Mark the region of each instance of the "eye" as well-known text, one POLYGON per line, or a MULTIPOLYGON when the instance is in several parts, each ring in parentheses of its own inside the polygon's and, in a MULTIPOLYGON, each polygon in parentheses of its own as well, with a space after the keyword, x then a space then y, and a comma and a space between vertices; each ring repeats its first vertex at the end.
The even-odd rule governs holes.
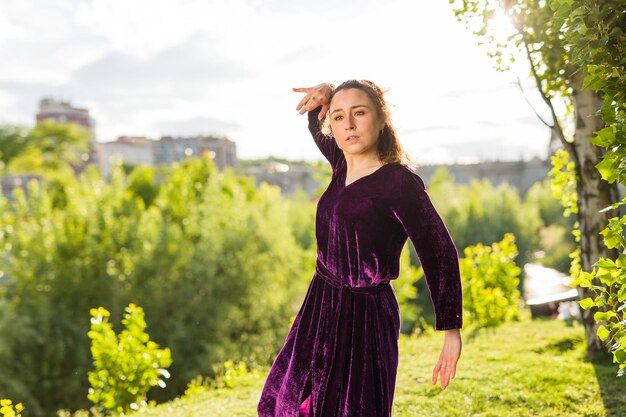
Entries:
POLYGON ((354 113, 357 115, 362 115, 366 113, 362 110, 359 110, 354 113))
POLYGON ((341 120, 343 117, 344 116, 339 115, 337 116, 335 116, 334 120, 337 121, 341 120))

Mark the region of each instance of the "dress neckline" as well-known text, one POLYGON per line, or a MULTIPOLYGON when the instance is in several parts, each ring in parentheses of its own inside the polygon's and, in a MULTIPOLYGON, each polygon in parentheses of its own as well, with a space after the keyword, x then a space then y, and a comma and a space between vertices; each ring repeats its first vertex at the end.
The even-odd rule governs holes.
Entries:
POLYGON ((347 165, 344 160, 344 175, 341 181, 340 182, 342 186, 343 190, 349 188, 356 183, 364 179, 372 176, 383 169, 385 166, 392 165, 394 165, 390 163, 386 163, 382 165, 378 168, 369 174, 363 176, 353 181, 349 184, 346 184, 347 174, 347 165))

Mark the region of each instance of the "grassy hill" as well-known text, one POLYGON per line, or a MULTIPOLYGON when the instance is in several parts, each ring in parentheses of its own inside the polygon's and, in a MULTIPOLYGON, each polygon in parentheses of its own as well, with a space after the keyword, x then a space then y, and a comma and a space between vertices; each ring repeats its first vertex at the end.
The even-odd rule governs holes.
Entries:
MULTIPOLYGON (((585 360, 584 334, 582 326, 576 322, 570 323, 552 319, 525 320, 497 328, 477 330, 462 329, 463 350, 457 369, 457 376, 445 390, 431 384, 431 373, 443 343, 443 332, 436 332, 418 337, 401 336, 400 345, 400 362, 394 402, 394 417, 444 416, 448 417, 463 416, 499 417, 518 416, 538 417, 571 416, 597 416, 626 417, 626 380, 615 378, 616 366, 608 359, 585 360)), ((253 372, 238 380, 235 389, 220 389, 188 395, 140 413, 144 417, 215 417, 256 416, 256 406, 268 369, 264 369, 253 372)))

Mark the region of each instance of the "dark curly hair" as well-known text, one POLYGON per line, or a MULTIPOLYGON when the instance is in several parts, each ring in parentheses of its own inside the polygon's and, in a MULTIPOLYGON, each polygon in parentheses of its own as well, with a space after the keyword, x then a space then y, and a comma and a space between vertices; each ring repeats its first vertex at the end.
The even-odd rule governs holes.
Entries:
MULTIPOLYGON (((379 137, 377 143, 377 153, 380 160, 384 163, 394 163, 403 164, 409 166, 414 166, 415 164, 410 155, 403 149, 391 120, 389 108, 384 96, 385 91, 373 82, 365 79, 360 80, 352 79, 343 82, 332 90, 329 100, 329 104, 337 92, 345 89, 356 88, 366 93, 374 105, 378 117, 383 119, 385 123, 382 133, 379 137)), ((327 136, 332 136, 332 132, 330 126, 330 112, 328 112, 323 122, 322 130, 327 136)))

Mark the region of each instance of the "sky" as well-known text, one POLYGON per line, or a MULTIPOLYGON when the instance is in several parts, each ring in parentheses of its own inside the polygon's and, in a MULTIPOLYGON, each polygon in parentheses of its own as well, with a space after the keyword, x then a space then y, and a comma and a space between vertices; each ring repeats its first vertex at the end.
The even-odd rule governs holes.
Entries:
POLYGON ((338 84, 347 79, 368 79, 389 90, 386 97, 391 106, 392 120, 402 143, 418 163, 466 163, 489 160, 546 159, 550 132, 534 113, 515 83, 519 76, 531 102, 545 119, 550 119, 522 63, 511 72, 498 72, 475 37, 458 21, 446 0, 347 0, 343 1, 251 0, 0 0, 0 123, 33 126, 40 98, 47 97, 70 101, 73 106, 88 108, 95 121, 97 141, 107 142, 127 134, 157 139, 162 135, 182 136, 199 134, 225 136, 237 143, 237 157, 245 159, 271 156, 312 161, 322 159, 307 129, 307 118, 294 110, 304 94, 292 92, 292 87, 309 87, 326 81, 338 84))

